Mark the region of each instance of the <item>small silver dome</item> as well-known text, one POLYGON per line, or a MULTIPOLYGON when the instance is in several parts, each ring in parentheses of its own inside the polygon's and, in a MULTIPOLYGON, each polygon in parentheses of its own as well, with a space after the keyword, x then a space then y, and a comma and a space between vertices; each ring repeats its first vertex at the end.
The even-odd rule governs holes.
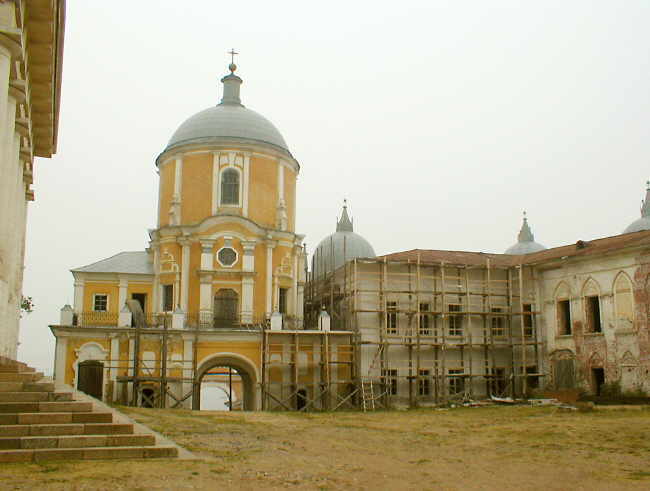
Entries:
POLYGON ((530 254, 528 253, 538 252, 546 249, 546 247, 534 241, 534 236, 528 224, 525 211, 524 213, 523 223, 518 236, 518 242, 506 250, 504 254, 513 255, 530 254))
POLYGON ((317 278, 335 270, 344 265, 347 261, 357 258, 372 258, 376 256, 374 249, 366 239, 353 231, 353 225, 347 213, 347 206, 344 205, 341 219, 337 221, 336 232, 325 238, 318 245, 312 257, 312 269, 313 277, 317 278))
POLYGON ((180 125, 167 144, 166 150, 178 145, 193 143, 208 143, 234 140, 252 143, 262 143, 271 145, 290 154, 287 144, 277 128, 267 119, 258 113, 243 106, 240 101, 239 92, 242 79, 232 73, 222 78, 223 88, 223 97, 220 104, 206 109, 193 115, 180 125))
POLYGON ((633 222, 625 229, 623 233, 629 233, 641 231, 646 230, 650 230, 650 181, 647 182, 646 196, 644 201, 642 201, 641 212, 641 217, 633 222))

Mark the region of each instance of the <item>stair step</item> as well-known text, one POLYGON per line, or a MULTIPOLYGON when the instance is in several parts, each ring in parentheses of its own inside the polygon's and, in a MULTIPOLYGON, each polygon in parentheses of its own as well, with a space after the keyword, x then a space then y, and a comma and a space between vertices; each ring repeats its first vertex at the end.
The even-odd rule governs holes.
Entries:
POLYGON ((0 372, 0 382, 35 382, 43 378, 43 374, 39 372, 14 372, 16 373, 8 372, 0 372))
POLYGON ((65 448, 27 449, 0 450, 0 463, 19 462, 37 462, 57 460, 86 460, 109 459, 130 459, 153 458, 166 458, 177 457, 178 453, 178 448, 171 446, 123 446, 117 447, 65 448))
POLYGON ((62 412, 58 413, 32 412, 27 413, 0 413, 0 425, 41 424, 58 424, 81 423, 112 423, 112 413, 90 412, 62 412))
POLYGON ((55 387, 53 382, 32 382, 30 383, 24 383, 22 390, 29 392, 54 392, 55 387))
POLYGON ((0 402, 0 413, 20 413, 51 412, 55 413, 70 412, 91 412, 93 407, 92 402, 68 401, 58 401, 56 402, 0 402))
POLYGON ((24 366, 25 367, 16 366, 0 365, 0 373, 10 373, 31 372, 36 372, 35 368, 24 366))
POLYGON ((70 424, 45 424, 23 425, 10 425, 0 426, 0 437, 44 436, 89 435, 129 435, 133 434, 133 424, 111 423, 72 423, 70 424))
POLYGON ((23 385, 25 385, 21 382, 1 382, 0 380, 0 392, 18 392, 23 390, 23 385))
POLYGON ((33 436, 11 437, 0 437, 0 450, 17 449, 65 448, 113 447, 140 446, 153 446, 156 444, 154 435, 139 434, 137 435, 82 435, 60 436, 33 436))
POLYGON ((0 403, 5 402, 42 402, 69 401, 73 401, 73 394, 68 392, 8 392, 0 392, 0 403))

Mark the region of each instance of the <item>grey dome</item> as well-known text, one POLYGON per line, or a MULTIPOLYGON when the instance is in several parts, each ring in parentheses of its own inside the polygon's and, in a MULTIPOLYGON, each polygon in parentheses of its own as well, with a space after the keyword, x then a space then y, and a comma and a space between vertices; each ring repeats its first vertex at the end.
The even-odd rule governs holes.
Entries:
POLYGON ((256 143, 267 143, 288 152, 288 147, 283 137, 274 125, 260 114, 241 105, 221 104, 206 109, 192 116, 180 125, 169 141, 167 149, 176 145, 190 143, 198 143, 232 139, 244 140, 256 143))
POLYGON ((538 252, 546 249, 546 247, 536 242, 535 242, 533 233, 529 226, 524 212, 523 224, 518 235, 518 242, 506 250, 504 254, 513 255, 530 254, 528 253, 538 252))
POLYGON ((636 220, 625 229, 623 233, 629 233, 647 230, 650 230, 650 217, 643 217, 636 220))
MULTIPOLYGON (((178 145, 192 143, 209 143, 235 140, 243 142, 268 144, 291 155, 287 145, 277 128, 267 119, 258 113, 242 105, 239 92, 242 79, 233 73, 221 78, 223 85, 223 97, 219 105, 208 108, 195 114, 182 123, 172 136, 167 145, 166 150, 178 145)), ((231 69, 237 68, 232 65, 231 69)))
POLYGON ((625 229, 623 233, 629 233, 641 231, 646 230, 650 230, 650 181, 647 182, 646 196, 644 201, 642 201, 641 213, 641 217, 633 222, 625 229))
POLYGON ((347 211, 347 206, 344 205, 341 218, 337 223, 337 231, 322 240, 317 247, 312 257, 312 269, 313 277, 317 278, 335 270, 344 265, 347 261, 357 258, 372 258, 376 256, 374 249, 366 239, 354 232, 352 222, 349 218, 347 211))

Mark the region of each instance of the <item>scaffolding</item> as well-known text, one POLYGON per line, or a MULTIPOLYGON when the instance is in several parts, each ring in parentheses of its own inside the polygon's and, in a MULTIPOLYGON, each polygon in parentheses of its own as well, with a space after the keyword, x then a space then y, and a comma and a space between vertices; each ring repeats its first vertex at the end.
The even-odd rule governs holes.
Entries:
POLYGON ((324 273, 307 284, 306 319, 312 325, 320 309, 328 310, 336 329, 349 330, 355 334, 356 368, 355 384, 360 392, 368 392, 364 385, 372 382, 379 396, 372 396, 386 408, 396 402, 406 402, 412 407, 426 402, 437 404, 490 396, 524 396, 537 386, 544 375, 541 362, 542 346, 541 334, 536 328, 535 273, 532 267, 486 258, 469 262, 421 261, 419 253, 416 260, 354 259, 335 271, 324 273))
POLYGON ((287 330, 264 330, 263 335, 262 360, 262 410, 296 410, 300 411, 349 409, 356 407, 355 369, 356 365, 354 334, 349 331, 287 330))

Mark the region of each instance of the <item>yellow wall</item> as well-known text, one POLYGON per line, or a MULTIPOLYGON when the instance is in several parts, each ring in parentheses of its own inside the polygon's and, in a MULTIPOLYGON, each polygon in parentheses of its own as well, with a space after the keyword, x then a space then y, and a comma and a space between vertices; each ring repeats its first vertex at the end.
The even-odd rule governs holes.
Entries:
POLYGON ((296 174, 291 170, 285 167, 284 169, 284 199, 287 207, 288 223, 288 230, 294 233, 295 229, 296 209, 295 211, 296 197, 296 174))
POLYGON ((193 155, 185 156, 183 160, 182 175, 182 219, 181 224, 192 224, 197 223, 210 216, 211 216, 212 200, 212 179, 213 155, 210 153, 202 153, 193 155))
POLYGON ((252 157, 250 160, 250 175, 249 198, 248 214, 249 218, 264 227, 275 228, 275 224, 277 200, 277 162, 270 159, 258 157, 252 157))
POLYGON ((160 208, 160 212, 159 221, 161 226, 165 226, 169 224, 169 213, 171 201, 173 196, 174 184, 175 160, 172 159, 162 166, 163 167, 159 170, 160 176, 160 194, 159 198, 160 208))
POLYGON ((119 309, 118 305, 119 301, 119 290, 118 281, 101 283, 95 282, 86 282, 84 288, 84 295, 83 312, 92 312, 94 307, 93 296, 95 294, 108 294, 108 307, 107 311, 111 313, 118 313, 119 309))
POLYGON ((225 342, 199 342, 197 345, 197 366, 200 366, 201 362, 207 357, 219 353, 227 353, 232 352, 237 353, 245 357, 260 371, 261 347, 261 343, 257 342, 225 342))
POLYGON ((66 358, 67 364, 65 374, 65 383, 71 385, 74 383, 74 365, 77 360, 76 350, 86 343, 93 342, 101 345, 103 349, 110 350, 110 340, 98 338, 67 338, 68 340, 66 358))

